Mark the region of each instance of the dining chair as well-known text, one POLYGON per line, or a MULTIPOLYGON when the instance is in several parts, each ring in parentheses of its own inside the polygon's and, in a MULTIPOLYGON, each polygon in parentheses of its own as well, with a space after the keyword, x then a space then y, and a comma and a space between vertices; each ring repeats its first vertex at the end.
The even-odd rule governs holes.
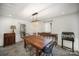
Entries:
POLYGON ((53 50, 54 44, 51 42, 47 44, 42 50, 42 51, 44 54, 44 56, 53 56, 53 50))

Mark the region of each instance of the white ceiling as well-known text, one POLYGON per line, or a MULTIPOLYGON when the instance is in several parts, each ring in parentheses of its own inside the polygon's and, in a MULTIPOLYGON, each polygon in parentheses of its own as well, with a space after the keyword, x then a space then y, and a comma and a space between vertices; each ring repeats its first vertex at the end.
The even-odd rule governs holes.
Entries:
POLYGON ((51 20, 51 16, 53 18, 59 16, 72 13, 77 12, 79 11, 79 4, 75 3, 68 3, 70 4, 66 3, 0 3, 0 16, 12 17, 17 18, 24 20, 32 20, 32 14, 36 12, 38 12, 38 19, 41 20, 48 20, 49 17, 51 20))

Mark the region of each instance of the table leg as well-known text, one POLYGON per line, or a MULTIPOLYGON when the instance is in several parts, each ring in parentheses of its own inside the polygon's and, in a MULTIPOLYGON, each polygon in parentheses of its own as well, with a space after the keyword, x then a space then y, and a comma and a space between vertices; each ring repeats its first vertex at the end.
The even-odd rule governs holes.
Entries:
POLYGON ((38 49, 36 49, 36 56, 40 56, 41 55, 42 51, 38 49))
POLYGON ((26 48, 26 43, 24 43, 24 48, 26 48))
POLYGON ((62 40, 62 49, 63 47, 63 38, 62 40))
POLYGON ((72 41, 72 52, 74 52, 74 41, 72 41))

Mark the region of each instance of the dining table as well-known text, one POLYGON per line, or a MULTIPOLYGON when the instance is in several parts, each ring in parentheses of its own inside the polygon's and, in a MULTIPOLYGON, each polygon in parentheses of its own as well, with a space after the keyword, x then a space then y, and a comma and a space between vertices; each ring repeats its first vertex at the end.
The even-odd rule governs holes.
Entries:
POLYGON ((38 35, 30 35, 28 36, 23 37, 24 41, 24 47, 26 48, 27 45, 30 45, 34 47, 35 49, 36 47, 36 54, 37 56, 41 55, 42 51, 42 50, 48 43, 52 41, 52 39, 47 39, 47 40, 43 38, 45 37, 38 35))

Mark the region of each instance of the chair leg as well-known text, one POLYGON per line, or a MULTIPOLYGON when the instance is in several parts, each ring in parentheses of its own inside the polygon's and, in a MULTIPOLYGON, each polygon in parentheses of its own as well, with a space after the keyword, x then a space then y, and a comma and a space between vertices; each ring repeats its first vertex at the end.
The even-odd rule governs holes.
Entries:
POLYGON ((29 45, 27 45, 26 48, 26 52, 30 51, 29 55, 30 54, 31 57, 32 55, 32 47, 29 45))
POLYGON ((53 55, 53 49, 51 55, 52 57, 53 55))
POLYGON ((53 53, 50 55, 53 56, 53 53))

